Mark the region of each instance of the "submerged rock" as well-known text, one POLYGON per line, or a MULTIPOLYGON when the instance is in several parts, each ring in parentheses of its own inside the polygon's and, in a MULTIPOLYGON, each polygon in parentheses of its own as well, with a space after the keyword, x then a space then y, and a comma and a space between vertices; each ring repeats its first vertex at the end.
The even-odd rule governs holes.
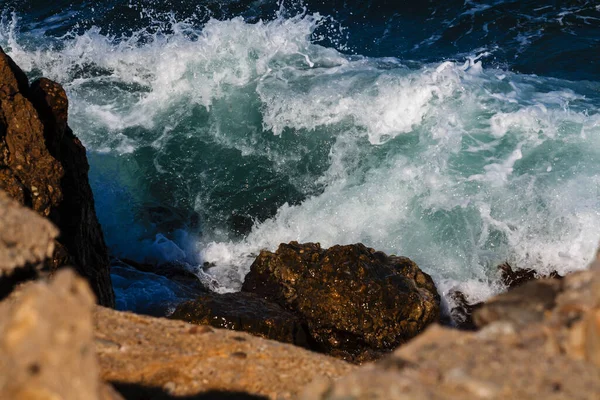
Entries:
POLYGON ((378 357, 383 352, 389 351, 418 334, 430 323, 438 320, 440 299, 431 277, 420 270, 415 263, 406 257, 388 256, 360 244, 332 247, 325 250, 315 243, 301 244, 292 241, 290 244, 281 244, 275 253, 262 251, 253 264, 243 284, 242 291, 254 293, 295 313, 307 324, 310 343, 317 350, 353 361, 362 361, 378 357))
POLYGON ((556 271, 552 271, 549 275, 541 275, 532 269, 514 269, 509 263, 505 263, 498 266, 498 272, 499 270, 501 280, 508 289, 514 289, 524 284, 535 280, 547 278, 558 279, 563 279, 556 271))
POLYGON ((87 279, 101 304, 114 307, 114 297, 109 276, 109 259, 102 232, 95 213, 93 197, 87 175, 89 169, 84 148, 67 125, 68 100, 62 86, 47 79, 40 79, 29 86, 27 78, 23 72, 0 48, 0 187, 19 202, 51 220, 60 230, 53 257, 49 264, 51 272, 64 265, 73 265, 81 275, 87 279))

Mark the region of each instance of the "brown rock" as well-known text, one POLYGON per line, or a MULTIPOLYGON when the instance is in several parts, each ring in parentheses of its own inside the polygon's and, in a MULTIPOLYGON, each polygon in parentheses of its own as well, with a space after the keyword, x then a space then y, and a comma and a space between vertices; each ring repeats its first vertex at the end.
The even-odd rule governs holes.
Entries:
POLYGON ((216 391, 235 397, 235 392, 275 399, 291 399, 307 384, 318 377, 329 377, 334 379, 352 371, 355 367, 347 363, 294 346, 267 340, 244 333, 193 325, 178 321, 141 316, 98 307, 95 316, 96 350, 99 357, 102 378, 114 384, 128 398, 167 398, 171 396, 196 396, 205 393, 207 397, 216 391))
POLYGON ((50 264, 51 270, 67 265, 74 265, 78 272, 89 281, 101 304, 114 307, 114 294, 110 283, 108 254, 101 230, 95 214, 93 197, 87 177, 89 167, 85 154, 85 149, 67 125, 68 102, 64 91, 60 85, 46 79, 38 80, 29 88, 26 76, 0 48, 0 188, 22 204, 47 217, 58 227, 61 233, 55 246, 56 251, 50 264))
POLYGON ((276 304, 271 303, 251 293, 240 292, 225 294, 210 293, 204 294, 195 300, 181 303, 170 317, 199 325, 210 325, 215 327, 248 332, 265 338, 293 344, 304 347, 308 347, 306 328, 299 317, 276 304))
POLYGON ((563 278, 556 271, 552 271, 549 275, 546 276, 538 274, 535 270, 529 269, 513 269, 511 265, 507 262, 498 266, 498 271, 499 271, 501 280, 508 289, 513 289, 528 282, 546 278, 559 279, 563 278))
POLYGON ((600 282, 600 268, 593 266, 590 270, 574 273, 561 280, 549 279, 530 282, 492 299, 474 313, 476 320, 485 315, 485 323, 479 332, 468 332, 444 328, 435 325, 378 363, 366 366, 335 382, 316 382, 306 387, 300 399, 354 399, 518 399, 600 399, 600 295, 597 289, 600 282))
POLYGON ((0 190, 0 239, 0 299, 4 298, 21 282, 34 278, 47 260, 52 256, 54 249, 54 240, 58 235, 58 230, 47 220, 29 209, 23 207, 13 200, 4 192, 0 190))
POLYGON ((0 303, 0 398, 16 400, 42 399, 83 400, 99 399, 100 387, 96 357, 94 353, 92 326, 92 311, 95 300, 85 281, 75 277, 73 272, 65 270, 58 273, 51 284, 41 283, 29 284, 16 296, 0 303))
POLYGON ((450 299, 454 302, 455 306, 450 311, 450 320, 444 322, 444 324, 449 325, 454 324, 458 329, 471 330, 476 330, 477 328, 473 319, 473 314, 475 310, 481 307, 484 303, 470 303, 464 293, 458 290, 454 290, 449 293, 450 299))
POLYGON ((303 392, 299 399, 343 400, 447 399, 523 399, 597 399, 600 392, 600 370, 591 364, 578 361, 559 353, 549 353, 545 350, 546 340, 543 335, 530 333, 521 337, 497 330, 493 333, 477 334, 445 328, 434 325, 421 335, 378 363, 365 366, 353 373, 334 382, 310 384, 303 392))
POLYGON ((30 266, 41 267, 45 260, 51 257, 54 251, 54 239, 58 234, 58 230, 47 220, 30 210, 21 206, 4 192, 0 190, 0 235, 0 277, 12 274, 15 269, 30 266))
POLYGON ((388 351, 415 336, 429 324, 439 318, 439 298, 432 279, 407 258, 386 255, 360 244, 344 246, 334 246, 326 250, 321 248, 319 244, 308 243, 303 245, 293 242, 289 244, 281 244, 275 254, 263 250, 252 265, 243 285, 242 291, 255 293, 294 312, 307 322, 310 337, 317 350, 355 361, 360 361, 378 356, 377 352, 388 351))
MULTIPOLYGON (((460 329, 472 330, 476 330, 479 324, 484 325, 486 319, 496 320, 502 317, 499 315, 493 316, 496 305, 485 303, 470 303, 462 292, 453 289, 449 295, 455 305, 450 311, 451 322, 460 329), (479 323, 474 322, 474 316, 475 310, 485 309, 479 312, 480 318, 479 323), (483 314, 489 314, 486 318, 483 314)), ((521 286, 533 281, 542 280, 549 278, 559 280, 563 278, 555 270, 546 276, 538 274, 535 270, 529 269, 515 269, 508 263, 504 263, 497 267, 500 279, 509 292, 521 286)), ((521 315, 525 318, 534 317, 534 314, 539 317, 545 308, 543 307, 536 312, 533 308, 539 308, 541 305, 540 301, 545 301, 540 297, 544 297, 546 284, 541 284, 535 292, 538 294, 538 301, 532 309, 531 303, 526 309, 534 313, 526 317, 524 313, 521 315)), ((520 303, 517 297, 527 293, 521 290, 514 294, 512 300, 506 299, 506 301, 520 303)), ((508 312, 508 308, 501 306, 502 312, 508 312)), ((547 304, 549 308, 553 304, 547 304)), ((519 311, 515 309, 512 311, 519 311)))
POLYGON ((530 282, 491 299, 487 301, 481 306, 474 311, 473 318, 476 326, 480 328, 497 321, 506 321, 511 323, 518 327, 523 327, 543 321, 548 311, 554 308, 556 304, 556 299, 562 288, 561 281, 554 279, 545 279, 530 282))

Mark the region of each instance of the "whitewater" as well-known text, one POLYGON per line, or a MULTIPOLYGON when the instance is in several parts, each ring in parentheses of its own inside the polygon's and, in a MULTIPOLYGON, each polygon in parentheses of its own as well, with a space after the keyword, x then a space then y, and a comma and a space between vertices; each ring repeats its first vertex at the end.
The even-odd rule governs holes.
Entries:
MULTIPOLYGON (((585 268, 594 255, 600 239, 600 80, 574 80, 517 72, 493 62, 489 48, 475 50, 450 59, 421 60, 362 55, 346 51, 343 26, 330 17, 304 10, 293 15, 280 11, 271 19, 251 21, 239 16, 196 24, 171 16, 164 22, 118 35, 96 26, 71 30, 58 37, 39 34, 71 17, 66 12, 31 28, 18 13, 4 13, 0 27, 0 46, 33 77, 45 76, 64 85, 70 100, 70 124, 87 148, 98 215, 112 256, 153 263, 184 261, 213 291, 237 291, 260 249, 274 250, 282 241, 320 242, 323 247, 360 242, 383 252, 410 257, 434 279, 443 297, 452 289, 462 290, 470 301, 480 301, 503 289, 495 267, 504 262, 544 274, 555 270, 561 274, 585 268)), ((134 309, 149 298, 174 296, 166 282, 139 274, 134 279, 115 270, 113 276, 120 309, 134 309)))

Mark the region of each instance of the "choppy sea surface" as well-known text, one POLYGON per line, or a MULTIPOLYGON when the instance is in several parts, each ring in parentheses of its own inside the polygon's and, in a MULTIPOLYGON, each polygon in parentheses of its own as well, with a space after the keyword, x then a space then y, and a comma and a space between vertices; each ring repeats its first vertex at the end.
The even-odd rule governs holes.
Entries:
MULTIPOLYGON (((238 291, 256 252, 291 240, 320 242, 323 246, 361 242, 382 251, 410 257, 432 276, 444 296, 453 288, 463 290, 471 301, 479 301, 503 289, 494 267, 506 261, 517 267, 563 273, 584 268, 594 255, 600 236, 600 4, 595 1, 381 1, 237 1, 0 0, 0 45, 32 78, 46 76, 63 84, 70 98, 70 124, 87 148, 97 210, 112 256, 150 263, 182 261, 216 292, 238 291)), ((177 295, 166 279, 114 268, 113 278, 120 308, 140 311, 147 302, 168 301, 177 295)))

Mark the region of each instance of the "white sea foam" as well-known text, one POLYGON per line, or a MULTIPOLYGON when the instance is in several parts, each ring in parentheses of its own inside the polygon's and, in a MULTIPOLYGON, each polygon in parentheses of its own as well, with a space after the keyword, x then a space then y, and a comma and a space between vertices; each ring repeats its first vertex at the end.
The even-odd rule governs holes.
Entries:
MULTIPOLYGON (((175 23, 169 35, 137 33, 126 39, 110 38, 96 28, 64 42, 63 48, 31 51, 15 39, 14 25, 0 36, 0 40, 19 64, 64 83, 71 97, 71 123, 91 151, 116 156, 134 154, 143 146, 167 157, 152 160, 158 174, 167 173, 170 153, 163 153, 176 134, 191 140, 201 132, 224 147, 237 149, 243 157, 258 156, 267 158, 276 172, 285 176, 309 195, 299 204, 281 206, 273 217, 255 225, 245 238, 227 241, 219 231, 223 227, 206 228, 196 247, 203 260, 215 266, 198 274, 217 291, 238 290, 256 252, 291 240, 321 242, 322 246, 360 242, 387 252, 409 256, 434 277, 443 293, 458 285, 473 301, 482 299, 501 289, 493 267, 504 261, 545 272, 556 270, 561 273, 584 268, 593 255, 600 236, 600 119, 588 100, 572 83, 484 68, 478 56, 463 62, 448 62, 405 68, 400 61, 350 57, 310 42, 310 36, 322 19, 317 14, 250 24, 239 18, 226 21, 211 20, 199 31, 184 23, 175 23), (317 173, 296 170, 299 160, 310 152, 307 142, 321 136, 332 142, 324 169, 317 173), (294 134, 294 147, 286 148, 261 139, 278 135, 282 141, 294 134), (183 129, 177 125, 187 118, 199 123, 183 129), (320 191, 305 182, 318 183, 320 191)), ((150 236, 139 245, 158 258, 181 258, 187 248, 162 236, 150 236)), ((117 228, 107 230, 118 236, 117 228)))

